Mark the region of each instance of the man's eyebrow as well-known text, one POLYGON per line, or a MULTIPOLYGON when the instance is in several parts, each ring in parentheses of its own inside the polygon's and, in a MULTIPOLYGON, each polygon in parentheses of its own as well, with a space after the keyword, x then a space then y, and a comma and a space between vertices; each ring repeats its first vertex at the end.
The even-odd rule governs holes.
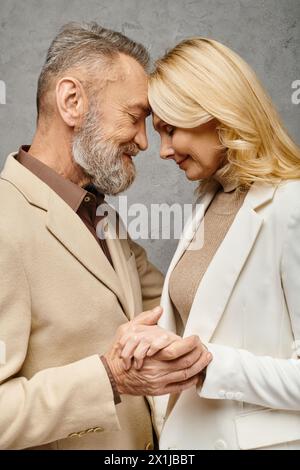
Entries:
POLYGON ((143 113, 147 116, 149 116, 151 114, 151 110, 150 106, 147 106, 140 103, 132 103, 128 105, 128 108, 132 110, 138 108, 143 111, 143 113))

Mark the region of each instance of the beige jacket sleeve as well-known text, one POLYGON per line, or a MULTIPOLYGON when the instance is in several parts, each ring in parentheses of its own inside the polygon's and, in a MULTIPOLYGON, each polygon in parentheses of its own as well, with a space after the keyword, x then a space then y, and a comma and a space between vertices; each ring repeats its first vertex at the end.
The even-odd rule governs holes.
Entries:
POLYGON ((144 311, 152 309, 160 304, 161 295, 164 281, 164 277, 160 271, 153 265, 149 261, 147 257, 146 251, 139 245, 131 240, 129 240, 130 247, 133 252, 135 256, 137 268, 140 280, 141 288, 142 292, 143 308, 144 311))
POLYGON ((40 371, 29 379, 21 376, 22 365, 26 355, 30 355, 28 344, 31 326, 31 305, 30 290, 22 264, 21 255, 9 236, 1 234, 0 239, 0 267, 1 271, 0 306, 0 338, 2 350, 6 349, 6 358, 2 356, 0 363, 0 449, 18 449, 40 445, 67 437, 71 433, 95 427, 102 427, 104 431, 120 429, 110 383, 105 370, 97 354, 70 364, 40 371))

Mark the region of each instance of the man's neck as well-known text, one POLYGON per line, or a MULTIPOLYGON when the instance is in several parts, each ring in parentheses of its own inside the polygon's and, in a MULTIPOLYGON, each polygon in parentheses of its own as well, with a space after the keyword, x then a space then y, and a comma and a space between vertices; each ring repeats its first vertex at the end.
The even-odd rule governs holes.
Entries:
POLYGON ((58 135, 56 132, 54 137, 50 132, 42 133, 37 130, 29 150, 29 154, 51 168, 63 177, 71 181, 79 186, 85 186, 91 182, 90 178, 85 175, 81 168, 74 162, 71 152, 71 136, 58 135))

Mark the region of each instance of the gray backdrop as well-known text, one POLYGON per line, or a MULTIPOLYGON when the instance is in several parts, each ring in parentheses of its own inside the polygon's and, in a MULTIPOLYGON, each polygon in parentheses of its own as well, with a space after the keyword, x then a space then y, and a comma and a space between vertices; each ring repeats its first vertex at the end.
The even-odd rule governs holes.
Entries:
MULTIPOLYGON (((200 35, 219 40, 240 53, 253 67, 271 95, 291 135, 299 142, 299 104, 292 102, 292 83, 300 79, 299 38, 300 0, 84 0, 0 0, 0 159, 1 168, 8 153, 17 149, 21 144, 30 143, 34 131, 36 115, 35 98, 37 78, 50 42, 62 24, 71 21, 95 20, 103 25, 120 31, 147 46, 153 58, 158 57, 168 48, 187 36, 200 35)), ((138 176, 134 185, 128 192, 129 203, 140 202, 145 204, 166 202, 182 204, 192 202, 194 186, 188 182, 173 162, 164 162, 159 159, 159 142, 149 123, 149 149, 137 158, 138 176)), ((154 240, 142 240, 152 260, 165 272, 178 241, 154 240)))

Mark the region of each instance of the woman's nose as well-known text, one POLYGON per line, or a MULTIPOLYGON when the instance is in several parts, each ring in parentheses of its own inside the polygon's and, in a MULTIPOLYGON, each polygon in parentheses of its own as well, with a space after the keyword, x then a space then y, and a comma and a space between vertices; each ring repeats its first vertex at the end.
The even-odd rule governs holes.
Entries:
POLYGON ((174 157, 174 152, 173 148, 169 145, 161 145, 160 152, 160 158, 165 159, 171 158, 174 157))

